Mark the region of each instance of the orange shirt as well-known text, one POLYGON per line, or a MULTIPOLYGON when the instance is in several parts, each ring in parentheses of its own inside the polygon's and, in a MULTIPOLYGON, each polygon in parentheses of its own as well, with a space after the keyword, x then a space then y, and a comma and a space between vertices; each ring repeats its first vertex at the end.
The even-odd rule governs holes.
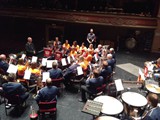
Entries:
POLYGON ((17 65, 18 69, 18 75, 24 75, 25 69, 26 71, 27 66, 23 65, 18 65, 20 64, 17 65))
POLYGON ((68 50, 70 48, 70 44, 68 44, 64 43, 63 46, 63 48, 66 48, 68 50))
POLYGON ((35 69, 29 68, 29 71, 31 71, 31 73, 39 76, 41 75, 41 71, 39 69, 35 69))

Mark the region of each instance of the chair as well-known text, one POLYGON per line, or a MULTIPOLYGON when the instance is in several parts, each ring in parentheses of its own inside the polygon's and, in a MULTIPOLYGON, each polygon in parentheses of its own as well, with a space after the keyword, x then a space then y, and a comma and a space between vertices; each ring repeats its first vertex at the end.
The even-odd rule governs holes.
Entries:
POLYGON ((44 52, 44 57, 50 57, 52 54, 52 50, 49 48, 43 48, 44 52))
POLYGON ((62 53, 60 51, 56 51, 54 54, 55 61, 56 60, 61 61, 62 57, 62 53))
POLYGON ((56 79, 52 79, 52 85, 57 87, 62 90, 60 91, 63 91, 63 83, 62 83, 64 79, 63 78, 60 78, 56 79))
POLYGON ((13 95, 7 94, 9 95, 5 94, 4 93, 5 103, 5 111, 6 115, 8 115, 7 110, 13 107, 16 108, 18 109, 16 109, 19 114, 21 109, 21 108, 23 104, 24 103, 27 101, 23 101, 21 100, 19 95, 13 95))
POLYGON ((90 94, 89 97, 91 99, 93 99, 98 96, 103 95, 106 91, 106 84, 104 84, 101 86, 96 88, 97 93, 94 94, 90 94))
POLYGON ((56 101, 52 101, 50 102, 39 102, 38 104, 39 108, 39 112, 40 118, 42 115, 42 118, 44 114, 45 115, 47 113, 51 114, 49 115, 54 115, 53 120, 55 116, 56 119, 56 113, 57 109, 56 106, 57 102, 56 101))

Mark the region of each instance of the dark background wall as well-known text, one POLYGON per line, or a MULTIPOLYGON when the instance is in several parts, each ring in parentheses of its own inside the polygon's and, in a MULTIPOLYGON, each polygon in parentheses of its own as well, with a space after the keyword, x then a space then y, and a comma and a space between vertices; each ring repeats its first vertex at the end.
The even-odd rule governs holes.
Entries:
POLYGON ((120 50, 125 50, 125 40, 129 37, 135 37, 135 38, 138 42, 136 50, 138 50, 143 51, 147 46, 149 50, 151 48, 153 38, 154 30, 150 29, 134 28, 119 27, 100 25, 91 24, 71 23, 45 20, 29 19, 25 18, 25 19, 20 18, 8 17, 0 17, 0 53, 20 52, 24 50, 26 41, 27 41, 27 37, 30 36, 33 38, 33 42, 35 45, 37 51, 41 50, 45 46, 47 42, 46 37, 48 31, 48 34, 49 40, 54 40, 54 36, 58 36, 63 43, 65 39, 69 40, 71 44, 75 40, 80 44, 86 40, 87 33, 89 32, 90 28, 93 28, 95 33, 97 37, 97 41, 99 42, 103 40, 105 40, 103 41, 109 40, 114 42, 116 46, 120 44, 120 50), (61 32, 56 31, 60 28, 58 27, 64 28, 59 30, 61 32), (139 35, 135 35, 136 31, 138 31, 139 35), (49 26, 49 28, 47 31, 47 26, 49 26), (53 24, 56 27, 52 27, 53 24))

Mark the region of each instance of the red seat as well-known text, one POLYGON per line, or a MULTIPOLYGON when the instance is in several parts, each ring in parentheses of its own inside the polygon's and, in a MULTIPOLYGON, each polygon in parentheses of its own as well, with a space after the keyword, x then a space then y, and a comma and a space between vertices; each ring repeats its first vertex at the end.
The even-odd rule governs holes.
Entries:
POLYGON ((62 57, 62 53, 60 51, 56 51, 54 54, 55 60, 61 61, 62 57))
POLYGON ((44 57, 50 57, 52 54, 52 50, 49 48, 43 48, 44 52, 44 57))
POLYGON ((49 102, 40 102, 38 103, 39 109, 39 114, 41 118, 41 115, 45 115, 46 113, 53 114, 55 116, 56 116, 56 112, 57 110, 56 106, 57 102, 56 101, 53 101, 49 102))

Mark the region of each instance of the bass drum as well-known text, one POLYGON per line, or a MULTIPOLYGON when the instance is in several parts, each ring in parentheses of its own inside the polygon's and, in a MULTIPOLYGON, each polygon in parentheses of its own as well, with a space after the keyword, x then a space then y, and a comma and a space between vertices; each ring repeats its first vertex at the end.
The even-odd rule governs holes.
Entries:
POLYGON ((135 48, 137 43, 138 42, 134 39, 136 38, 131 37, 133 38, 128 38, 125 43, 127 49, 131 50, 135 48))

